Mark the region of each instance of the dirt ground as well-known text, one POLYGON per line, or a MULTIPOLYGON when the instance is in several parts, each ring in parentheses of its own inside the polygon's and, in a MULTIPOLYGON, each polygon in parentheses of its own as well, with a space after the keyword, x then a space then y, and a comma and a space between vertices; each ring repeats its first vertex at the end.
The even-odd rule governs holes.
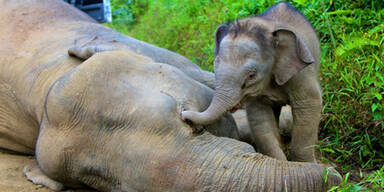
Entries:
MULTIPOLYGON (((33 162, 34 158, 32 157, 8 154, 0 152, 0 192, 53 192, 45 187, 36 185, 27 180, 25 176, 23 175, 22 171, 25 165, 33 162)), ((92 192, 89 190, 68 190, 65 192, 92 192)))

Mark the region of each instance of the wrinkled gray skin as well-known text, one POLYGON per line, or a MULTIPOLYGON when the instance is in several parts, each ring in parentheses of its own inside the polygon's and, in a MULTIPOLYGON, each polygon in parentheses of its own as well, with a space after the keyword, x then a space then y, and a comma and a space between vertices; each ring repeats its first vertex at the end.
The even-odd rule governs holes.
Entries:
POLYGON ((140 55, 146 56, 152 58, 155 62, 165 63, 169 64, 181 70, 186 74, 195 80, 211 88, 214 88, 215 82, 215 78, 213 73, 206 71, 201 70, 199 67, 186 58, 180 55, 170 51, 138 40, 109 30, 106 30, 102 32, 91 31, 87 31, 90 33, 84 39, 80 39, 75 42, 75 44, 68 50, 68 54, 76 56, 80 58, 86 59, 98 52, 116 50, 126 50, 134 52, 140 55))
MULTIPOLYGON (((24 172, 28 179, 37 184, 41 184, 60 191, 63 187, 81 187, 88 186, 101 191, 280 191, 323 191, 340 181, 336 176, 328 174, 328 184, 323 181, 323 166, 312 163, 301 163, 281 161, 259 154, 248 144, 224 137, 217 137, 206 131, 196 134, 192 133, 192 127, 181 119, 179 115, 182 110, 203 110, 210 104, 213 94, 212 90, 190 77, 176 67, 179 63, 164 64, 156 62, 156 57, 145 57, 129 51, 107 51, 96 54, 86 60, 68 56, 67 51, 77 39, 92 39, 96 35, 100 41, 110 38, 120 43, 125 41, 142 45, 147 45, 118 34, 107 28, 94 22, 89 17, 59 0, 16 0, 8 1, 0 0, 0 68, 0 148, 27 154, 35 154, 38 164, 26 166, 24 172)), ((210 130, 215 127, 219 130, 234 130, 234 121, 229 115, 220 119, 218 123, 205 127, 210 130)), ((163 52, 166 58, 176 54, 149 45, 150 52, 163 52)), ((233 131, 215 133, 219 135, 231 136, 233 131)))
POLYGON ((258 151, 281 160, 287 160, 281 148, 280 139, 277 129, 277 121, 281 106, 288 104, 292 106, 293 123, 291 149, 291 158, 295 161, 315 162, 314 146, 317 141, 318 129, 321 113, 322 102, 318 76, 320 56, 320 48, 316 34, 311 25, 302 14, 297 11, 288 3, 280 3, 275 5, 261 15, 242 19, 230 25, 221 25, 216 31, 216 58, 214 67, 216 79, 215 95, 209 107, 203 112, 186 111, 182 112, 182 118, 191 121, 196 124, 210 124, 220 117, 225 112, 234 107, 239 103, 245 103, 249 123, 258 151))
POLYGON ((170 51, 138 40, 124 35, 116 32, 109 29, 102 31, 94 31, 90 29, 86 29, 87 35, 82 37, 76 40, 75 44, 70 48, 68 52, 70 55, 74 55, 80 58, 86 59, 98 52, 110 50, 127 50, 132 51, 140 55, 146 56, 152 58, 155 62, 165 63, 169 64, 181 70, 186 74, 195 80, 213 89, 215 85, 215 78, 213 73, 206 71, 201 70, 199 67, 186 58, 176 53, 170 51))

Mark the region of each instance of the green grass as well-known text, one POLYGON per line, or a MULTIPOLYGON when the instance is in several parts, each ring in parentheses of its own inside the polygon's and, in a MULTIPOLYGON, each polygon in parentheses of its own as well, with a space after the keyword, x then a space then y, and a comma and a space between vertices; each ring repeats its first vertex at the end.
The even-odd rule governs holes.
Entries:
MULTIPOLYGON (((352 184, 347 182, 335 190, 342 191, 358 191, 366 188, 383 187, 383 179, 374 179, 383 178, 384 146, 384 65, 383 61, 384 53, 384 1, 354 0, 339 1, 327 0, 322 1, 308 0, 292 0, 292 4, 303 13, 314 26, 320 39, 322 52, 320 81, 323 89, 323 113, 321 122, 318 148, 324 161, 336 163, 338 170, 345 174, 348 182, 348 173, 351 169, 369 171, 378 170, 359 183, 352 184)), ((139 0, 112 0, 114 15, 114 22, 108 26, 133 37, 172 50, 186 56, 204 69, 212 71, 214 40, 213 35, 216 28, 220 23, 260 13, 278 1, 254 0, 139 0)))
POLYGON ((333 191, 344 192, 375 192, 384 191, 384 166, 379 170, 375 171, 369 175, 365 177, 361 174, 360 173, 362 180, 356 183, 357 182, 350 182, 349 178, 351 173, 347 172, 343 178, 343 182, 339 186, 335 186, 330 189, 329 192, 335 192, 333 191))

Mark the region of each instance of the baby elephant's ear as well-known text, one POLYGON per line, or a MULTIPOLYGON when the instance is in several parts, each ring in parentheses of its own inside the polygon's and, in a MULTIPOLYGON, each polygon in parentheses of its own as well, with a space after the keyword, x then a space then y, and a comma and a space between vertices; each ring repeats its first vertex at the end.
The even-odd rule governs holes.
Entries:
POLYGON ((229 30, 229 26, 225 24, 221 24, 216 30, 215 37, 215 55, 217 55, 219 53, 220 43, 222 39, 226 36, 229 30))
POLYGON ((310 50, 301 37, 297 33, 290 29, 285 27, 281 27, 276 29, 273 33, 274 37, 274 45, 276 49, 276 64, 273 71, 276 83, 279 85, 283 85, 302 69, 310 64, 316 62, 310 50))

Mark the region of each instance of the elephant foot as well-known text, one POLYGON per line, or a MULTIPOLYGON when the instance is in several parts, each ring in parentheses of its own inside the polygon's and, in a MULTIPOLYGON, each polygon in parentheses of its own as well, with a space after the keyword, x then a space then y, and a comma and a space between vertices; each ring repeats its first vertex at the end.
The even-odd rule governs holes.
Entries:
POLYGON ((314 150, 313 147, 309 147, 302 149, 298 149, 294 147, 292 147, 290 152, 290 156, 292 161, 303 162, 308 162, 317 163, 314 150))
POLYGON ((274 158, 279 160, 286 161, 287 161, 287 159, 282 149, 282 146, 280 142, 280 138, 277 138, 275 133, 271 132, 268 133, 260 134, 254 136, 254 140, 258 150, 257 151, 263 154, 274 158))
POLYGON ((305 162, 318 163, 316 159, 317 158, 311 157, 300 157, 296 155, 291 155, 291 161, 300 162, 305 162))
POLYGON ((58 182, 51 179, 43 173, 40 169, 36 164, 37 163, 31 163, 33 164, 27 165, 25 166, 23 170, 24 175, 28 178, 27 179, 37 185, 42 185, 47 187, 55 191, 61 191, 64 187, 64 185, 58 182))

